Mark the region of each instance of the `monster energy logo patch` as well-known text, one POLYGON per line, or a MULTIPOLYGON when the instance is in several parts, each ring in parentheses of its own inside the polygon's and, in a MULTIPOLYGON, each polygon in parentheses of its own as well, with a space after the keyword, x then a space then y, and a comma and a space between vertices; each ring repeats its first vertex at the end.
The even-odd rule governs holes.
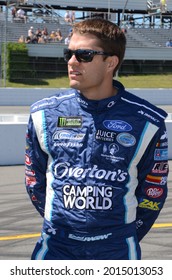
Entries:
POLYGON ((82 117, 59 117, 58 120, 58 125, 56 126, 61 127, 76 128, 77 128, 81 127, 82 123, 82 117))

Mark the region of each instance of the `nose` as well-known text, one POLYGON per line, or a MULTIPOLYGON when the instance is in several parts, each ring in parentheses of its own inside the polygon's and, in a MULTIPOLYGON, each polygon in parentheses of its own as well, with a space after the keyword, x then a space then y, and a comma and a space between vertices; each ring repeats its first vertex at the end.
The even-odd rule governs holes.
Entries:
POLYGON ((75 54, 72 54, 71 58, 69 59, 68 64, 79 63, 77 59, 76 58, 75 54))

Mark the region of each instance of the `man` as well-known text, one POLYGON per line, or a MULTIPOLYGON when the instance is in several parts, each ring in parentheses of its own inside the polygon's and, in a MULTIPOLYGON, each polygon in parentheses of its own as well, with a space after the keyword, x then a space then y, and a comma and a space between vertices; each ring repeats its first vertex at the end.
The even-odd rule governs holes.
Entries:
POLYGON ((27 16, 25 15, 25 11, 24 10, 20 8, 17 12, 16 15, 17 13, 17 17, 25 21, 24 22, 25 24, 27 21, 27 16))
POLYGON ((34 31, 34 27, 32 25, 28 30, 28 36, 32 39, 33 39, 35 35, 34 31))
POLYGON ((64 18, 67 23, 71 23, 71 19, 69 11, 66 11, 65 16, 64 14, 64 18))
POLYGON ((170 39, 168 39, 166 43, 166 47, 172 47, 172 40, 170 39))
POLYGON ((26 186, 32 202, 44 219, 41 239, 38 242, 32 255, 32 259, 56 259, 60 260, 93 259, 125 260, 141 258, 139 242, 149 230, 162 209, 167 193, 167 176, 168 172, 167 153, 167 135, 164 121, 167 115, 164 111, 126 91, 121 83, 112 80, 123 60, 126 43, 125 34, 114 23, 101 19, 90 19, 74 24, 71 38, 68 48, 64 50, 64 57, 68 64, 68 71, 71 89, 61 91, 56 95, 37 102, 31 107, 31 114, 28 126, 26 153, 26 186))

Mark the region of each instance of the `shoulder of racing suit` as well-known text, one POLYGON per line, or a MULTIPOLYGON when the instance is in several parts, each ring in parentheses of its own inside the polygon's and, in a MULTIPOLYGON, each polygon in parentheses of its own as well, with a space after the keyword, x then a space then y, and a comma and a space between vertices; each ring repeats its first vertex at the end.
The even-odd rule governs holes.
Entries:
POLYGON ((138 117, 140 114, 140 118, 144 118, 148 121, 153 123, 158 126, 161 126, 162 122, 164 122, 164 121, 168 114, 162 109, 154 105, 148 101, 142 98, 137 96, 130 92, 126 90, 124 86, 118 81, 114 80, 116 81, 113 81, 113 85, 117 88, 119 93, 121 96, 120 101, 126 104, 126 110, 129 111, 129 109, 132 113, 136 113, 138 117))
POLYGON ((61 104, 64 100, 70 100, 70 99, 75 97, 76 93, 76 91, 72 89, 68 89, 64 90, 61 90, 57 91, 57 94, 44 98, 32 104, 30 109, 31 113, 33 113, 40 110, 48 109, 56 107, 61 104))
POLYGON ((143 118, 148 121, 159 127, 160 127, 166 118, 168 114, 163 110, 152 104, 146 100, 136 96, 130 92, 124 91, 124 93, 121 97, 121 101, 125 103, 126 105, 127 110, 130 110, 134 115, 134 113, 141 118, 143 118))

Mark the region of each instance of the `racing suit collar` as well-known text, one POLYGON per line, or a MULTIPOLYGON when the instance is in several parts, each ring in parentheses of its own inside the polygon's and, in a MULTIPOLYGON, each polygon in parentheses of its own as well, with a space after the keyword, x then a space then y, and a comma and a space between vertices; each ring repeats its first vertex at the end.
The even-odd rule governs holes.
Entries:
POLYGON ((114 106, 121 96, 121 95, 124 90, 124 86, 119 82, 114 80, 112 85, 118 89, 118 93, 114 96, 100 100, 92 100, 88 99, 82 95, 82 93, 78 91, 76 91, 77 100, 81 107, 86 110, 90 111, 94 111, 96 112, 108 110, 114 106))

